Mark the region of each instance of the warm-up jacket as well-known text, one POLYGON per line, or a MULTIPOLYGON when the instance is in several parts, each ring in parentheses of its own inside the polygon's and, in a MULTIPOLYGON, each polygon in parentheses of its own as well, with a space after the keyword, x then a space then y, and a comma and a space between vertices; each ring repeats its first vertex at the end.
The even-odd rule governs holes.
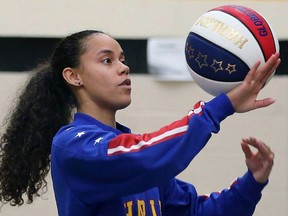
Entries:
POLYGON ((131 133, 130 129, 118 123, 116 128, 110 127, 83 113, 76 113, 73 122, 61 128, 54 138, 52 147, 51 160, 52 177, 59 216, 197 216, 248 216, 253 214, 255 207, 261 196, 261 192, 265 185, 257 183, 249 171, 234 182, 229 189, 203 196, 198 195, 194 186, 174 178, 186 168, 192 160, 206 144, 213 133, 217 133, 220 128, 220 122, 235 112, 226 94, 222 94, 207 103, 198 102, 190 113, 183 118, 154 132, 140 135, 131 133))

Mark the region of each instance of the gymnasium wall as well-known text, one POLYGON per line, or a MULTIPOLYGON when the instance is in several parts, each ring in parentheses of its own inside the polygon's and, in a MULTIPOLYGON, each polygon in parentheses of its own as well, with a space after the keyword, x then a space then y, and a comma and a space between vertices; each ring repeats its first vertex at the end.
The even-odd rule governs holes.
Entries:
POLYGON ((64 0, 60 1, 54 0, 50 1, 44 0, 32 1, 34 0, 18 1, 16 5, 15 1, 1 0, 2 7, 0 8, 1 16, 0 31, 1 35, 13 36, 65 36, 70 33, 80 30, 89 28, 102 30, 111 34, 117 37, 132 38, 143 38, 153 36, 181 36, 186 35, 187 31, 200 15, 213 7, 225 4, 240 4, 251 7, 264 15, 274 27, 278 34, 279 38, 286 38, 287 34, 285 27, 285 20, 287 20, 287 1, 282 0, 246 1, 241 0, 233 1, 226 1, 212 0, 210 1, 182 0, 98 0, 94 1, 90 0, 75 1, 64 0))
MULTIPOLYGON (((287 24, 288 16, 288 1, 236 1, 150 0, 87 0, 77 1, 65 0, 59 1, 37 0, 16 1, 0 0, 1 6, 0 37, 7 38, 11 37, 58 38, 82 29, 99 29, 121 39, 146 39, 153 36, 164 36, 183 37, 196 19, 203 13, 213 7, 225 4, 240 4, 251 7, 265 16, 273 27, 280 40, 288 40, 287 24)), ((276 98, 276 103, 267 108, 243 114, 235 114, 224 121, 221 125, 221 130, 219 134, 213 136, 203 151, 196 157, 185 171, 178 176, 182 179, 191 182, 197 187, 199 193, 207 193, 221 190, 228 185, 237 177, 242 175, 246 170, 244 157, 240 147, 240 141, 242 137, 255 136, 267 142, 275 152, 275 164, 271 176, 269 185, 263 190, 263 197, 256 210, 254 216, 281 216, 288 215, 288 174, 287 170, 288 160, 288 75, 275 76, 263 90, 259 98, 270 97, 276 98)), ((208 101, 213 98, 203 91, 192 81, 177 82, 173 81, 158 81, 148 74, 136 74, 131 74, 133 93, 133 101, 130 107, 118 113, 118 120, 132 128, 133 132, 138 133, 153 131, 168 123, 184 116, 194 103, 200 100, 208 101)), ((2 206, 0 213, 4 216, 28 216, 32 215, 53 216, 57 215, 51 180, 48 175, 48 192, 41 197, 37 198, 33 204, 18 207, 2 206)), ((0 120, 4 118, 20 88, 24 83, 29 73, 25 72, 1 71, 0 76, 0 120)), ((13 64, 18 64, 15 58, 13 64)), ((280 57, 287 59, 287 55, 280 57)))

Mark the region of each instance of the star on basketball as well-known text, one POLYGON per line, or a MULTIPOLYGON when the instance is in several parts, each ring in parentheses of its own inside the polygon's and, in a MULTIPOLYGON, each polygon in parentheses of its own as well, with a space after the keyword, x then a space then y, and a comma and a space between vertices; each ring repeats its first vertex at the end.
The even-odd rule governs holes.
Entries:
POLYGON ((229 63, 228 62, 228 66, 224 69, 230 73, 228 74, 233 74, 231 73, 236 72, 236 68, 235 70, 236 65, 234 63, 233 65, 229 63))
POLYGON ((208 66, 207 61, 206 63, 207 55, 202 55, 201 51, 200 53, 199 51, 197 58, 196 57, 195 62, 196 60, 199 66, 199 68, 202 68, 204 66, 208 66))
POLYGON ((189 48, 186 48, 189 58, 194 58, 194 50, 193 47, 192 49, 190 45, 189 48))
POLYGON ((218 61, 215 59, 213 59, 213 64, 210 66, 214 69, 215 73, 219 70, 223 70, 223 69, 222 65, 223 61, 218 61))

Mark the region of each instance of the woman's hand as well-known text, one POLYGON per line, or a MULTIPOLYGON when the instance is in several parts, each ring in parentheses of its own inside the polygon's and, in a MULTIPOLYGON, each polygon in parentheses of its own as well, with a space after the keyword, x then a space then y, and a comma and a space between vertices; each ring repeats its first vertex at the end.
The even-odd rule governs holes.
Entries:
POLYGON ((269 59, 262 67, 259 67, 261 61, 259 61, 254 65, 246 76, 243 82, 238 86, 229 92, 227 94, 234 108, 235 112, 241 113, 246 112, 259 108, 266 107, 274 103, 276 101, 271 98, 266 98, 261 100, 257 100, 258 94, 265 84, 270 77, 279 65, 281 61, 279 58, 279 53, 274 53, 269 59))
POLYGON ((253 174, 254 177, 257 182, 261 183, 265 183, 268 179, 274 163, 274 154, 270 148, 269 146, 268 146, 263 142, 254 138, 249 138, 247 139, 242 139, 241 146, 246 158, 246 164, 248 168, 253 174), (249 146, 253 146, 258 151, 254 152, 253 152, 249 146))

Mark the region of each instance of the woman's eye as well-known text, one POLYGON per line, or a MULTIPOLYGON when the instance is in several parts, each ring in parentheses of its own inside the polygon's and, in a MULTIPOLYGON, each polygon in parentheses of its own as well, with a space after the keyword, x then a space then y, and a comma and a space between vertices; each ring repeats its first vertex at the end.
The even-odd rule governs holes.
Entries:
POLYGON ((108 64, 112 62, 111 59, 104 59, 102 62, 106 64, 108 64))

